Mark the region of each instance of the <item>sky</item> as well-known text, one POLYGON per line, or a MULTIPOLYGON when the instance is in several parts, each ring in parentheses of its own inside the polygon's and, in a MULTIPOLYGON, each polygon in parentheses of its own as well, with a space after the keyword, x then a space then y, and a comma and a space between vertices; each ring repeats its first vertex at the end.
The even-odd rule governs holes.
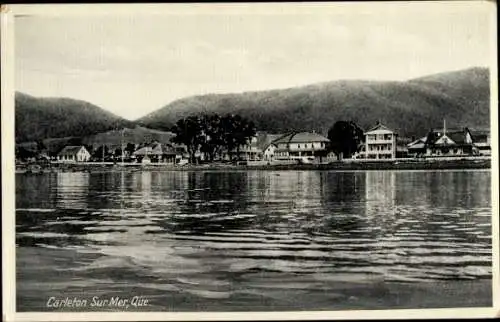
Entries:
POLYGON ((343 79, 404 80, 435 73, 462 69, 474 66, 489 67, 492 56, 490 6, 469 1, 464 4, 447 5, 422 2, 415 4, 374 5, 361 8, 329 6, 320 10, 304 10, 291 4, 274 10, 253 10, 251 5, 235 10, 174 10, 157 13, 81 14, 75 15, 44 13, 16 16, 15 21, 15 89, 34 96, 53 97, 67 97, 86 100, 118 115, 132 120, 152 112, 177 99, 193 95, 250 91, 290 87, 343 79))

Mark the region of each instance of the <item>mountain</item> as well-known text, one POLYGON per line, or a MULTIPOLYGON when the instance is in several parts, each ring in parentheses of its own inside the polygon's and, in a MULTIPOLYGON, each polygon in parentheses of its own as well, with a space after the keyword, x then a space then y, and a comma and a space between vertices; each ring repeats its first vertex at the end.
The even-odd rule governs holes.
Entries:
POLYGON ((31 96, 20 92, 16 92, 15 97, 15 130, 16 142, 22 142, 46 139, 46 138, 75 137, 80 137, 127 126, 131 127, 134 126, 133 122, 128 121, 88 102, 66 98, 40 98, 31 96))
POLYGON ((248 92, 237 94, 215 94, 189 97, 177 100, 137 121, 140 125, 152 128, 167 129, 172 127, 178 119, 198 112, 237 113, 254 121, 259 130, 274 132, 284 132, 290 130, 314 130, 324 133, 338 120, 352 120, 365 129, 369 128, 379 121, 398 132, 400 136, 420 136, 433 127, 441 127, 444 118, 450 127, 489 127, 489 69, 476 67, 469 69, 438 74, 405 81, 371 81, 355 80, 326 82, 300 87, 268 91, 248 92))

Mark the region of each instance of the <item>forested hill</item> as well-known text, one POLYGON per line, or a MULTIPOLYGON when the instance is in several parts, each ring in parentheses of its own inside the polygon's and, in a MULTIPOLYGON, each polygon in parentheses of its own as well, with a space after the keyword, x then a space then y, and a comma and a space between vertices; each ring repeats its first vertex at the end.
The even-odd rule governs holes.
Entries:
POLYGON ((441 127, 444 118, 450 127, 489 127, 489 71, 485 68, 471 68, 464 70, 438 74, 411 80, 398 82, 360 81, 335 81, 288 89, 232 94, 218 94, 189 97, 177 100, 137 121, 141 125, 152 128, 168 129, 180 118, 197 112, 237 113, 254 121, 258 129, 274 132, 284 132, 290 130, 315 130, 325 133, 337 120, 352 120, 365 129, 380 121, 397 131, 402 136, 422 135, 431 127, 441 127))
POLYGON ((98 133, 126 126, 132 127, 134 123, 126 120, 87 102, 83 101, 66 98, 40 98, 31 96, 20 92, 16 92, 15 97, 15 130, 16 142, 22 142, 40 140, 48 138, 69 137, 81 137, 98 133))

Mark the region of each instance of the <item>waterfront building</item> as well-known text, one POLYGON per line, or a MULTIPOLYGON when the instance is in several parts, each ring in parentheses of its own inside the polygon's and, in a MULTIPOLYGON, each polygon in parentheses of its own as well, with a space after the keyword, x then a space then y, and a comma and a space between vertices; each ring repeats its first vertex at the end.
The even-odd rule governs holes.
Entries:
POLYGON ((284 135, 273 142, 274 147, 274 159, 279 160, 291 160, 295 159, 299 160, 308 157, 321 160, 327 153, 327 146, 329 139, 317 133, 305 132, 294 132, 284 135))
POLYGON ((480 155, 489 156, 491 155, 491 140, 490 131, 488 130, 471 130, 472 137, 473 141, 473 144, 477 149, 480 155))
POLYGON ((407 146, 408 153, 410 157, 420 157, 424 155, 425 155, 426 150, 426 146, 427 136, 420 138, 411 142, 407 146))
POLYGON ((178 155, 174 147, 167 144, 163 144, 156 142, 149 145, 136 150, 133 154, 137 161, 143 163, 175 163, 178 155))
POLYGON ((471 133, 468 128, 464 128, 461 130, 447 130, 445 125, 442 130, 432 130, 428 133, 425 144, 426 147, 425 152, 425 157, 436 157, 479 155, 479 150, 473 143, 473 138, 471 133))
POLYGON ((265 132, 257 132, 255 136, 251 138, 249 143, 245 145, 241 145, 238 150, 235 149, 229 153, 228 159, 231 157, 236 160, 249 161, 262 161, 260 160, 271 161, 274 157, 274 147, 272 144, 273 141, 283 136, 282 134, 269 134, 265 132))
POLYGON ((364 146, 365 159, 396 159, 397 143, 397 134, 393 131, 384 125, 379 122, 376 126, 372 128, 368 131, 364 133, 365 137, 365 148, 364 146))
POLYGON ((59 152, 57 156, 57 160, 61 162, 87 162, 89 161, 91 156, 88 150, 83 146, 66 146, 59 152))

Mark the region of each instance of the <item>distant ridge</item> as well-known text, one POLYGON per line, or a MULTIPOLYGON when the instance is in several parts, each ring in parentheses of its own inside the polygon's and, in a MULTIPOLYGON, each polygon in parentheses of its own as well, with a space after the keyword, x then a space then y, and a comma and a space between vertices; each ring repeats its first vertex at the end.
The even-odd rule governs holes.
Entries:
POLYGON ((444 118, 450 127, 459 128, 467 126, 474 129, 488 129, 490 125, 490 110, 489 71, 485 68, 474 67, 468 69, 426 76, 406 81, 383 81, 343 80, 327 82, 292 88, 234 94, 212 94, 189 97, 177 100, 158 110, 135 121, 128 121, 88 102, 66 98, 39 98, 19 92, 15 93, 15 126, 16 142, 31 142, 43 139, 81 137, 89 144, 116 144, 118 129, 129 128, 132 142, 153 140, 168 141, 173 134, 168 132, 179 118, 198 112, 237 113, 254 120, 258 130, 273 133, 285 133, 291 131, 316 131, 325 135, 329 128, 338 120, 353 120, 364 129, 368 129, 378 121, 397 131, 400 136, 422 136, 431 128, 441 127, 444 118))
POLYGON ((430 127, 440 127, 444 118, 450 126, 488 128, 490 124, 489 117, 489 72, 487 68, 474 67, 468 69, 431 75, 406 81, 383 81, 341 80, 285 89, 234 94, 212 94, 189 97, 177 100, 152 113, 137 120, 139 124, 151 128, 169 129, 179 118, 198 112, 237 113, 254 120, 258 129, 271 132, 285 132, 291 130, 315 130, 326 134, 329 127, 339 120, 353 120, 366 130, 379 120, 403 136, 416 136, 424 134, 430 127))
POLYGON ((38 140, 49 138, 72 137, 81 137, 127 126, 134 126, 134 122, 128 121, 88 102, 67 98, 39 98, 19 92, 15 92, 15 130, 16 142, 22 142, 38 140))

